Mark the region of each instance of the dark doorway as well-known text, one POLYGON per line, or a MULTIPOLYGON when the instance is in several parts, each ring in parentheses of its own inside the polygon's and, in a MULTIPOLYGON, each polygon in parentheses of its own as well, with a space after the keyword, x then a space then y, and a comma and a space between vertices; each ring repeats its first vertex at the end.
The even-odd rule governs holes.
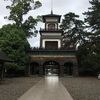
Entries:
POLYGON ((67 75, 72 75, 73 73, 73 63, 69 62, 67 62, 63 65, 65 66, 64 69, 64 74, 67 75))
POLYGON ((36 62, 32 62, 30 65, 30 75, 35 75, 39 74, 39 64, 36 62))
POLYGON ((55 61, 48 61, 44 63, 43 67, 44 71, 43 69, 44 75, 59 75, 59 69, 60 71, 59 65, 60 64, 55 61))

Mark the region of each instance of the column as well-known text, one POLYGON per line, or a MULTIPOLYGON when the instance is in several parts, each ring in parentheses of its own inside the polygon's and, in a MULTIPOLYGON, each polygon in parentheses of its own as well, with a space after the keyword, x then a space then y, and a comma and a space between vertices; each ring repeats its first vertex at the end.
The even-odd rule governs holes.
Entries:
POLYGON ((1 82, 3 80, 4 76, 4 62, 2 62, 1 67, 1 82))
POLYGON ((25 71, 25 76, 30 76, 30 64, 29 62, 26 66, 25 71))
POLYGON ((73 68, 73 76, 79 76, 78 69, 78 65, 74 65, 73 68))
POLYGON ((39 76, 43 76, 43 65, 40 65, 39 68, 39 76))
POLYGON ((60 65, 60 74, 58 75, 63 76, 64 76, 64 66, 62 65, 60 65))

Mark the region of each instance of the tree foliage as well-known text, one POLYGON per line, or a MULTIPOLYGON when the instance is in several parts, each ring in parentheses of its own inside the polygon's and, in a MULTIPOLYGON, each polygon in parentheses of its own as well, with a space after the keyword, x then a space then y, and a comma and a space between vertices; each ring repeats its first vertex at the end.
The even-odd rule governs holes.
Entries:
POLYGON ((35 25, 36 27, 38 20, 39 22, 39 17, 35 18, 32 17, 34 16, 30 16, 26 19, 24 19, 24 16, 28 14, 31 10, 34 10, 42 6, 42 5, 39 1, 29 0, 11 0, 12 4, 11 5, 6 7, 6 8, 10 10, 10 14, 7 18, 10 20, 14 21, 17 26, 23 29, 24 32, 26 33, 27 37, 30 37, 30 35, 34 35, 38 33, 37 32, 35 25))
POLYGON ((15 25, 13 25, 7 24, 9 25, 4 25, 0 30, 0 47, 8 56, 9 57, 14 60, 14 63, 9 65, 10 64, 6 64, 6 66, 9 66, 6 68, 18 69, 16 70, 20 69, 19 70, 25 69, 25 67, 29 61, 29 56, 27 52, 29 48, 29 44, 27 40, 26 41, 26 37, 23 30, 22 30, 15 25))
POLYGON ((98 0, 92 0, 90 1, 89 1, 92 6, 89 9, 88 7, 88 11, 84 13, 86 15, 85 22, 87 22, 89 27, 91 28, 91 32, 87 32, 86 34, 88 38, 87 42, 79 47, 78 52, 77 50, 77 55, 79 60, 79 64, 81 68, 84 71, 92 72, 93 75, 98 75, 96 74, 100 73, 100 60, 99 62, 100 56, 100 1, 98 0))
POLYGON ((100 56, 100 37, 97 37, 97 39, 92 41, 93 42, 85 42, 87 43, 80 45, 82 46, 79 46, 77 53, 77 54, 79 65, 80 72, 85 73, 83 74, 90 75, 88 74, 93 75, 97 75, 100 71, 100 60, 99 62, 100 56), (87 72, 89 73, 86 73, 87 72))
POLYGON ((69 36, 70 37, 70 41, 65 43, 65 47, 71 44, 71 43, 75 44, 78 43, 82 43, 84 40, 84 22, 83 21, 78 19, 80 17, 74 13, 70 12, 64 15, 64 20, 63 18, 62 22, 60 26, 64 31, 64 36, 63 34, 64 38, 67 38, 69 36))
MULTIPOLYGON (((24 71, 25 70, 27 65, 29 62, 29 57, 28 50, 30 47, 29 42, 28 44, 27 38, 31 36, 31 35, 35 35, 37 33, 36 26, 38 21, 40 21, 40 17, 35 18, 32 16, 30 16, 26 19, 24 18, 26 14, 27 15, 31 10, 34 10, 38 8, 42 5, 39 1, 29 0, 10 0, 11 1, 11 5, 8 5, 6 8, 10 10, 10 15, 4 18, 8 18, 6 19, 13 21, 13 22, 12 26, 11 24, 5 25, 0 29, 0 47, 8 56, 14 60, 14 63, 13 64, 9 63, 6 63, 5 66, 6 66, 8 71, 9 71, 9 73, 13 74, 17 72, 18 71, 22 71, 20 70, 24 71)), ((8 0, 4 0, 7 1, 8 1, 8 0)))
POLYGON ((78 19, 79 17, 79 16, 73 13, 68 13, 64 15, 64 19, 62 21, 61 28, 63 29, 64 33, 64 38, 66 38, 70 37, 70 41, 65 42, 65 47, 66 47, 72 43, 78 43, 79 45, 76 55, 78 59, 79 71, 80 72, 82 73, 80 74, 89 75, 98 75, 96 74, 100 73, 100 60, 99 62, 100 58, 100 1, 98 0, 90 0, 91 7, 89 7, 87 12, 83 13, 86 16, 84 22, 78 19))
POLYGON ((87 22, 89 26, 89 28, 90 26, 93 31, 97 31, 100 30, 100 0, 91 0, 89 1, 92 6, 88 8, 88 11, 82 14, 86 15, 85 22, 87 22))

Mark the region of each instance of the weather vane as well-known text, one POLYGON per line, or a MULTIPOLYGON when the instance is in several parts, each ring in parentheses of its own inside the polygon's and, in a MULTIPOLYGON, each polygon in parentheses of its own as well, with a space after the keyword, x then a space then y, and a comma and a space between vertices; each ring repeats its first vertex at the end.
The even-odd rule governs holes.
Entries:
POLYGON ((53 0, 51 0, 51 14, 53 14, 53 0))

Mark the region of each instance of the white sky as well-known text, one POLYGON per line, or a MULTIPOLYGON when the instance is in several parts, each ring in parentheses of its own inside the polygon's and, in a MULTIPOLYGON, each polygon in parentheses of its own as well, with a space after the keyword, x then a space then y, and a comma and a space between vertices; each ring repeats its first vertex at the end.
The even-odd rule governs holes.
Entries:
MULTIPOLYGON (((88 7, 92 6, 89 4, 89 0, 53 0, 53 13, 55 14, 62 15, 62 17, 67 13, 72 12, 76 14, 80 15, 80 19, 82 19, 83 21, 84 17, 82 14, 82 13, 88 10, 88 7)), ((37 17, 35 16, 40 15, 50 14, 51 10, 51 0, 38 0, 42 3, 42 7, 39 8, 39 9, 29 12, 28 16, 29 15, 33 15, 33 17, 37 17)), ((6 5, 9 5, 10 3, 10 1, 8 0, 9 1, 0 0, 0 27, 3 27, 1 26, 10 22, 5 19, 4 20, 4 16, 10 15, 9 14, 9 10, 6 9, 6 5)), ((37 37, 33 38, 35 37, 33 37, 29 39, 28 39, 31 46, 34 47, 34 46, 39 47, 39 38, 40 40, 39 36, 40 37, 38 33, 37 37)), ((43 26, 43 24, 41 23, 39 23, 37 27, 39 30, 41 26, 42 28, 43 26)))

